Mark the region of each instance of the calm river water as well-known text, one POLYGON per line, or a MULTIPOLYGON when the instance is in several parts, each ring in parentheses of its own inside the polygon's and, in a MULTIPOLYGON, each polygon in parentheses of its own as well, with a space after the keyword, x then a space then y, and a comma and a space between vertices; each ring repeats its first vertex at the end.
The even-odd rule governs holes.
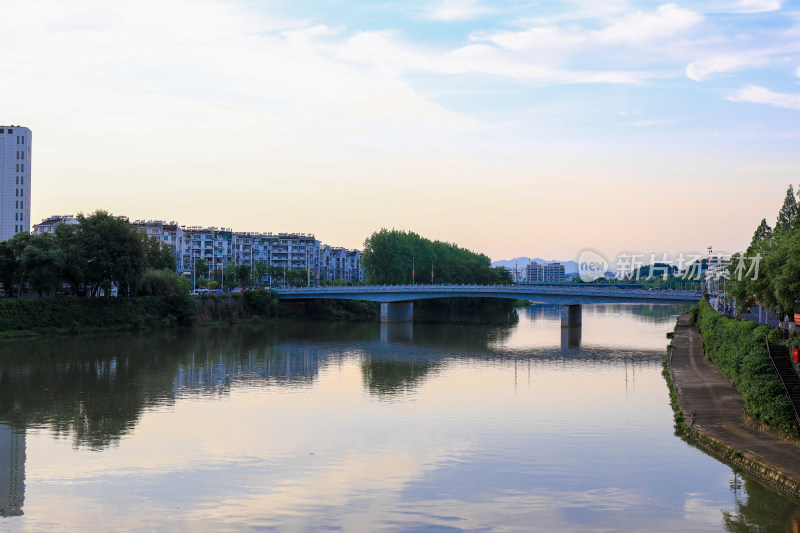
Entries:
POLYGON ((582 328, 562 329, 558 306, 537 305, 521 310, 518 325, 493 327, 416 324, 382 329, 379 324, 293 323, 75 338, 71 337, 0 343, 0 531, 324 531, 797 531, 800 507, 676 437, 661 365, 678 306, 585 306, 582 328))

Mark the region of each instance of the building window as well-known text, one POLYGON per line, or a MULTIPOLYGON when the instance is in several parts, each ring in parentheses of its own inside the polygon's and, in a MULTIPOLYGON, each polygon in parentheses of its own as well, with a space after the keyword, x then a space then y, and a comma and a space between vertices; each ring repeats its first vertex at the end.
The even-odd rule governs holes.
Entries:
POLYGON ((13 130, 9 128, 7 131, 8 134, 13 134, 13 130))

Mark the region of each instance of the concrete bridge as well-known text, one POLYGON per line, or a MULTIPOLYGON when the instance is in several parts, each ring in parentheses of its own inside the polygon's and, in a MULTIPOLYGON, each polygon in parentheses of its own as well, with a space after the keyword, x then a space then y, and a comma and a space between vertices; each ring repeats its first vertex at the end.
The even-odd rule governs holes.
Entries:
POLYGON ((562 326, 579 326, 581 322, 581 305, 597 303, 661 303, 668 304, 681 303, 694 304, 701 298, 701 294, 694 291, 627 289, 621 286, 566 285, 547 286, 525 285, 458 285, 447 284, 439 285, 334 286, 324 287, 308 287, 273 289, 280 300, 341 299, 381 302, 381 322, 403 322, 413 320, 413 301, 436 298, 476 297, 518 299, 562 305, 562 326))

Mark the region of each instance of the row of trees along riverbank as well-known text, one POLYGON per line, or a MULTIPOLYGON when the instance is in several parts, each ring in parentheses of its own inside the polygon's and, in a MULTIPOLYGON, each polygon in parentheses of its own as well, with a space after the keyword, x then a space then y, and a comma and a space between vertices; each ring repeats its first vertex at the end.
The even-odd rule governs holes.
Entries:
MULTIPOLYGON (((510 273, 503 267, 492 267, 490 257, 460 247, 456 244, 430 240, 412 232, 384 229, 374 233, 365 240, 362 260, 367 284, 462 284, 512 284, 513 280, 510 273)), ((446 320, 456 322, 515 322, 517 318, 513 300, 469 298, 447 298, 420 301, 415 303, 415 320, 446 320)))
POLYGON ((778 214, 776 224, 773 230, 764 218, 755 231, 747 250, 733 255, 729 268, 730 280, 726 282, 726 297, 735 299, 738 313, 745 312, 757 303, 780 317, 800 311, 800 209, 791 184, 786 193, 784 202, 778 214), (749 271, 756 261, 759 268, 749 271))
MULTIPOLYGON (((743 394, 747 414, 752 418, 797 437, 797 429, 790 401, 768 357, 765 336, 769 336, 770 342, 783 343, 788 332, 750 321, 732 320, 715 311, 704 300, 692 312, 702 336, 706 356, 743 394)), ((725 284, 725 300, 735 300, 737 316, 758 304, 781 317, 800 311, 800 221, 798 201, 790 184, 773 230, 764 218, 756 229, 747 249, 732 256, 728 270, 729 278, 725 284)), ((785 343, 791 347, 800 347, 800 341, 794 332, 785 343)))

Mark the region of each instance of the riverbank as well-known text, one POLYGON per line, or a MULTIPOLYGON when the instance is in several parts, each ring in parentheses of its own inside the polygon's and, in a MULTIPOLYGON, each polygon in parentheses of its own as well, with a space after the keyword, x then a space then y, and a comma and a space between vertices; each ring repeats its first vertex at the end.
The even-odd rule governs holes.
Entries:
POLYGON ((800 497, 800 446, 767 433, 755 427, 745 413, 745 403, 742 395, 726 377, 705 358, 701 334, 695 330, 688 315, 679 316, 665 364, 668 378, 680 412, 676 414, 676 422, 680 429, 708 451, 770 485, 799 499, 800 497))

